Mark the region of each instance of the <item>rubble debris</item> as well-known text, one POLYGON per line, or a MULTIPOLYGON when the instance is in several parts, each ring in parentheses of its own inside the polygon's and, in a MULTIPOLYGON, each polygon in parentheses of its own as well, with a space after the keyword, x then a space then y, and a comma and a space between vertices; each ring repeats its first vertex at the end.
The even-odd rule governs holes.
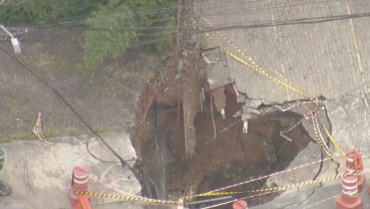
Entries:
POLYGON ((222 86, 212 91, 212 95, 214 99, 214 104, 218 112, 221 112, 222 117, 225 118, 225 110, 224 110, 226 106, 226 101, 225 88, 226 87, 222 86))

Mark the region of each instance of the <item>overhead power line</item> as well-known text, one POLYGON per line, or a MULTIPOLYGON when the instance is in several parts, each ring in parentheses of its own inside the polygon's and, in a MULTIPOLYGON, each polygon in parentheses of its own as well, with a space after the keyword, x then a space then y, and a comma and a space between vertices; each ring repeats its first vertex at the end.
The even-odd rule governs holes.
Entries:
MULTIPOLYGON (((356 14, 352 14, 348 15, 349 14, 334 16, 318 17, 310 18, 306 18, 296 19, 285 21, 272 21, 249 24, 243 24, 221 25, 213 27, 202 27, 202 29, 192 28, 195 26, 188 26, 187 30, 189 35, 193 35, 198 34, 209 32, 229 30, 242 29, 247 29, 268 27, 293 25, 300 24, 315 24, 333 21, 337 21, 342 20, 353 18, 353 19, 357 18, 370 17, 370 13, 360 13, 356 14)), ((178 37, 178 35, 171 35, 165 38, 155 39, 150 41, 139 43, 135 43, 130 45, 129 47, 135 47, 159 42, 164 41, 178 37)), ((91 28, 88 30, 95 31, 118 31, 135 30, 135 28, 91 28)), ((47 41, 76 41, 69 39, 48 39, 47 41)), ((43 41, 43 39, 33 39, 23 38, 22 41, 43 41)), ((142 30, 142 28, 139 29, 142 30)))
MULTIPOLYGON (((127 30, 147 31, 152 30, 160 30, 171 29, 171 28, 175 30, 176 28, 175 26, 171 27, 164 27, 134 28, 127 28, 127 30)), ((105 18, 99 18, 101 19, 95 21, 96 23, 100 23, 112 21, 119 17, 124 18, 128 16, 126 15, 116 15, 114 16, 108 16, 105 18)), ((63 27, 70 27, 79 25, 84 24, 86 23, 86 20, 81 21, 74 21, 75 24, 67 24, 73 22, 67 22, 54 24, 56 28, 59 25, 63 27)), ((308 4, 312 4, 329 2, 329 0, 323 1, 315 2, 308 1, 302 4, 290 5, 289 8, 296 6, 308 4)), ((27 30, 27 31, 40 29, 43 27, 47 27, 52 25, 42 25, 40 26, 36 26, 29 28, 24 28, 20 30, 27 30)), ((174 20, 177 18, 169 18, 165 19, 153 20, 154 21, 167 21, 174 20)), ((91 28, 93 29, 88 29, 93 31, 96 30, 100 30, 105 31, 103 30, 108 30, 108 28, 101 29, 97 28, 91 28)), ((233 14, 238 11, 234 11, 231 13, 222 13, 221 15, 222 15, 233 14)), ((218 15, 220 14, 215 13, 217 14, 207 15, 207 17, 218 15)), ((244 12, 248 12, 251 10, 237 10, 240 11, 244 12)), ((7 29, 19 30, 21 29, 18 28, 9 28, 7 29)), ((61 30, 61 28, 54 29, 50 28, 47 29, 52 30, 61 30)), ((274 9, 273 7, 269 8, 266 7, 265 9, 274 9)), ((227 7, 230 6, 227 4, 225 5, 221 5, 227 7)), ((212 8, 217 8, 217 6, 212 6, 212 8)), ((289 1, 290 4, 295 1, 289 1)), ((336 0, 330 0, 331 1, 338 1, 336 0)), ((362 7, 366 5, 360 5, 362 7)), ((66 31, 62 33, 67 33, 67 31, 66 31)), ((231 4, 234 5, 238 5, 236 4, 231 4)), ((254 23, 249 23, 252 24, 256 24, 254 23)), ((287 7, 287 5, 284 6, 287 7)), ((286 4, 288 3, 287 1, 286 4)), ((285 7, 280 7, 283 8, 285 7)), ((81 29, 76 29, 79 30, 81 29)))
MULTIPOLYGON (((335 16, 331 16, 311 18, 307 18, 297 19, 286 21, 280 21, 272 22, 274 21, 265 22, 250 24, 245 24, 221 25, 214 27, 202 27, 202 30, 188 26, 187 31, 187 35, 192 35, 210 32, 228 30, 242 29, 263 28, 265 27, 284 26, 302 24, 314 24, 342 20, 353 18, 353 19, 358 18, 369 17, 370 13, 359 13, 357 14, 353 14, 347 15, 349 14, 335 16)), ((135 48, 156 43, 164 42, 178 37, 178 35, 169 35, 168 37, 155 39, 139 43, 134 43, 128 46, 128 48, 135 48)), ((34 39, 24 38, 20 41, 32 42, 47 41, 78 41, 80 40, 66 39, 34 39)), ((107 29, 101 28, 95 31, 106 31, 110 30, 119 31, 132 30, 132 28, 107 29)), ((102 51, 104 50, 93 50, 91 51, 85 51, 86 53, 90 53, 102 51)))
POLYGON ((117 157, 120 162, 122 167, 126 166, 132 171, 136 178, 140 181, 139 175, 137 173, 113 148, 89 125, 78 113, 65 99, 59 92, 58 90, 57 90, 44 79, 28 67, 20 60, 18 58, 11 54, 6 50, 1 47, 0 46, 0 50, 6 54, 15 61, 19 64, 27 71, 39 81, 44 84, 51 89, 54 94, 62 101, 85 126, 85 127, 89 129, 89 131, 95 135, 109 150, 117 157))
MULTIPOLYGON (((29 30, 36 29, 47 27, 67 27, 86 24, 88 21, 97 23, 113 21, 117 18, 128 18, 145 15, 157 13, 174 12, 178 10, 178 6, 174 7, 165 7, 160 9, 143 11, 134 13, 130 15, 125 14, 113 15, 108 15, 104 17, 100 18, 91 18, 87 20, 88 15, 84 15, 81 17, 86 17, 81 20, 77 20, 57 23, 47 24, 41 24, 34 26, 28 27, 29 30)), ((249 6, 244 10, 233 10, 233 13, 228 14, 234 14, 235 11, 248 12, 282 8, 283 3, 272 4, 275 5, 271 7, 265 6, 249 6)), ((291 7, 300 6, 310 4, 318 4, 331 2, 336 0, 312 1, 292 0, 294 1, 289 1, 291 7), (297 5, 292 3, 297 2, 297 5)), ((223 3, 218 6, 212 6, 213 10, 219 8, 224 8, 233 6, 237 6, 239 9, 241 5, 246 5, 254 3, 258 3, 258 1, 247 2, 226 4, 223 3)), ((186 4, 186 7, 201 6, 210 4, 212 0, 207 0, 202 2, 186 4)), ((219 15, 224 15, 229 13, 220 13, 222 14, 213 14, 210 16, 219 15)), ((66 19, 64 18, 57 18, 52 20, 55 21, 59 19, 66 19)), ((12 29, 14 28, 9 28, 12 29)))

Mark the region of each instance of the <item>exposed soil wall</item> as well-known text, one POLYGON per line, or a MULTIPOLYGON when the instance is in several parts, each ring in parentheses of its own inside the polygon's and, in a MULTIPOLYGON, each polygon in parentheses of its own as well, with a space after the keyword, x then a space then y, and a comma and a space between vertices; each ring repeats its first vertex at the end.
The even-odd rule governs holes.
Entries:
MULTIPOLYGON (((213 104, 213 114, 217 135, 214 141, 208 142, 214 138, 214 127, 211 113, 209 91, 206 91, 206 99, 203 112, 199 109, 194 121, 197 145, 194 156, 191 160, 186 159, 185 152, 183 116, 181 107, 171 103, 165 106, 165 102, 157 106, 156 126, 153 111, 149 111, 146 121, 138 129, 135 147, 141 150, 139 154, 141 158, 146 177, 150 185, 147 189, 153 194, 159 193, 155 196, 165 198, 169 196, 176 199, 179 194, 188 191, 190 185, 197 185, 197 193, 207 192, 213 189, 254 178, 270 173, 285 169, 299 152, 307 146, 311 139, 301 125, 298 126, 286 135, 294 141, 290 142, 280 136, 280 131, 287 130, 296 124, 303 116, 289 112, 277 112, 250 120, 248 133, 243 135, 242 128, 243 123, 239 117, 233 117, 243 106, 236 102, 236 95, 231 85, 224 86, 224 94, 226 98, 225 119, 217 112, 218 108, 213 104)), ((241 191, 257 189, 264 186, 265 181, 258 181, 227 191, 241 191)), ((253 205, 270 200, 275 195, 252 199, 249 204, 253 205)), ((223 101, 223 98, 217 98, 212 101, 223 101)), ((173 97, 173 103, 179 97, 173 97)), ((165 99, 158 98, 157 102, 165 99)), ((247 193, 240 196, 247 196, 247 193)))

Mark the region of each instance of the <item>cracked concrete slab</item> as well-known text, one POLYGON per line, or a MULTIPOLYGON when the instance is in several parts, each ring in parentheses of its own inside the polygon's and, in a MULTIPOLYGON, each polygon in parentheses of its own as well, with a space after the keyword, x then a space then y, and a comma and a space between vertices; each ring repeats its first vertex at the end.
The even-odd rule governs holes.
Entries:
MULTIPOLYGON (((328 116, 331 120, 333 125, 333 129, 332 133, 333 137, 343 150, 347 150, 351 149, 356 148, 360 149, 363 155, 363 159, 364 169, 368 169, 365 166, 370 164, 369 154, 370 146, 369 142, 370 136, 369 130, 370 126, 369 122, 370 120, 370 114, 366 104, 366 95, 358 95, 356 96, 350 96, 342 97, 335 99, 327 101, 328 116)), ((345 167, 344 160, 342 160, 340 170, 344 171, 345 167)))
POLYGON ((211 89, 216 89, 220 87, 224 86, 233 82, 228 71, 227 63, 225 55, 221 51, 218 47, 213 50, 203 52, 203 58, 207 58, 209 63, 207 67, 207 79, 211 86, 211 89))
MULTIPOLYGON (((339 179, 334 181, 334 185, 321 187, 318 183, 315 188, 307 189, 303 186, 298 192, 295 188, 294 192, 284 193, 272 201, 268 203, 252 207, 250 208, 257 209, 285 209, 289 208, 300 209, 308 209, 306 208, 318 209, 335 208, 336 203, 336 199, 341 195, 341 180, 339 179)), ((364 203, 363 208, 370 208, 370 199, 366 191, 368 183, 364 190, 359 195, 363 200, 364 203)), ((369 179, 370 175, 367 175, 367 179, 369 179)))
MULTIPOLYGON (((370 132, 362 130, 369 130, 370 126, 369 122, 370 120, 370 114, 365 104, 365 98, 367 98, 363 95, 361 96, 353 96, 341 97, 327 102, 328 114, 333 124, 333 136, 342 147, 344 150, 352 148, 360 148, 364 151, 369 150, 370 146, 369 144, 370 132)), ((368 155, 366 152, 363 154, 368 155)))
MULTIPOLYGON (((369 141, 370 133, 366 130, 370 130, 369 123, 370 118, 366 104, 364 95, 358 95, 356 96, 346 96, 326 101, 327 114, 332 124, 332 136, 341 147, 344 150, 356 148, 360 148, 363 154, 363 160, 365 171, 370 162, 368 150, 370 149, 369 141)), ((341 194, 340 184, 341 185, 340 179, 323 182, 323 186, 315 189, 315 193, 303 203, 298 205, 293 204, 297 202, 310 193, 315 185, 311 185, 308 187, 302 187, 301 191, 293 190, 288 190, 280 196, 269 203, 259 206, 253 208, 314 208, 334 208, 336 198, 320 203, 319 202, 331 197, 331 196, 341 194)), ((297 180, 310 180, 319 166, 315 165, 295 171, 275 177, 269 179, 268 182, 274 182, 280 185, 290 184, 293 181, 301 182, 297 180)), ((318 146, 311 144, 297 156, 288 168, 294 167, 320 159, 320 155, 318 151, 318 146)), ((322 170, 318 178, 334 176, 337 172, 341 173, 345 171, 345 157, 339 158, 334 158, 334 162, 326 161, 323 163, 322 170)), ((363 192, 362 196, 365 202, 364 208, 369 207, 369 198, 366 192, 363 192)), ((339 154, 338 150, 331 145, 331 149, 335 154, 339 154)), ((307 130, 311 130, 307 121, 304 125, 307 130)), ((295 111, 300 112, 299 107, 295 111)), ((367 175, 367 182, 370 176, 367 175)), ((330 124, 326 124, 328 128, 330 124)), ((365 188, 367 190, 368 183, 365 188)))
MULTIPOLYGON (((369 60, 369 53, 363 49, 361 53, 361 59, 357 59, 359 55, 352 45, 359 41, 358 47, 365 49, 368 42, 368 36, 357 35, 365 33, 363 29, 367 21, 360 19, 355 19, 353 25, 348 25, 348 21, 336 21, 313 25, 299 25, 283 27, 221 31, 225 35, 221 36, 215 32, 209 32, 215 41, 241 57, 238 51, 243 50, 250 58, 244 60, 255 60, 258 65, 274 77, 285 80, 315 98, 323 95, 329 99, 326 103, 327 110, 320 109, 321 114, 320 120, 327 128, 332 129, 332 136, 345 151, 352 148, 361 148, 363 156, 369 156, 369 106, 365 95, 358 95, 364 92, 368 92, 366 85, 370 78, 365 68, 359 67, 370 63, 362 60, 369 60), (338 42, 346 50, 336 50, 338 42), (304 31, 311 31, 312 26, 317 33, 307 33, 304 31), (357 36, 357 40, 352 40, 357 36)), ((265 11, 252 11, 246 12, 234 7, 227 8, 218 6, 221 0, 217 1, 210 5, 200 5, 196 7, 197 11, 203 18, 198 21, 199 25, 203 27, 211 25, 215 27, 240 21, 249 20, 269 21, 274 17, 285 19, 301 18, 306 15, 312 16, 323 16, 348 12, 345 4, 338 2, 333 2, 323 5, 295 5, 295 9, 287 13, 284 7, 272 9, 270 0, 253 2, 259 5, 269 5, 265 11)), ((232 57, 227 55, 230 74, 240 92, 251 98, 262 100, 266 105, 278 103, 282 103, 290 98, 294 100, 304 99, 305 97, 288 89, 280 88, 273 82, 248 68, 232 57)), ((280 186, 313 179, 332 176, 337 173, 344 171, 345 158, 336 158, 332 161, 328 161, 303 168, 298 171, 271 178, 269 182, 275 182, 280 186)), ((308 147, 298 154, 288 168, 291 168, 321 159, 320 148, 317 144, 310 143, 308 147)), ((303 126, 308 132, 312 139, 316 140, 312 124, 309 120, 302 120, 303 126)), ((361 1, 351 1, 348 4, 354 12, 364 8, 360 6, 361 1)), ((311 107, 307 105, 307 109, 300 107, 291 110, 302 115, 306 114, 311 107)), ((333 181, 323 183, 325 188, 335 187, 333 181)), ((330 148, 334 154, 338 154, 338 150, 331 144, 330 148)), ((365 168, 370 162, 369 158, 363 158, 365 168)), ((289 2, 283 0, 278 3, 287 4, 290 8, 289 2)), ((243 7, 249 7, 252 2, 244 3, 243 7)), ((322 188, 317 188, 314 194, 319 194, 322 188)), ((275 208, 276 200, 271 203, 271 208, 275 208)), ((290 204, 288 198, 285 207, 282 203, 282 209, 290 204)), ((314 200, 314 196, 306 201, 306 203, 314 200)), ((324 197, 317 196, 317 200, 324 197)), ((298 208, 293 205, 288 207, 298 208)), ((320 130, 324 136, 325 132, 320 130)), ((311 208, 322 208, 315 206, 311 208)), ((333 204, 329 208, 334 208, 333 204)))
MULTIPOLYGON (((0 171, 0 179, 9 183, 13 189, 11 196, 0 197, 0 208, 6 207, 11 208, 34 209, 44 208, 47 209, 71 208, 67 198, 67 194, 70 183, 66 178, 70 178, 73 167, 79 165, 87 166, 89 170, 89 184, 92 192, 97 192, 118 194, 122 194, 122 191, 132 194, 136 194, 141 192, 141 186, 131 171, 126 167, 122 168, 117 159, 108 149, 97 140, 88 136, 83 136, 79 137, 66 137, 50 140, 53 143, 49 149, 47 145, 37 141, 19 141, 0 145, 7 151, 6 161, 4 169, 0 171), (103 162, 92 157, 88 152, 86 146, 86 142, 90 138, 89 149, 96 157, 103 159, 103 162), (66 175, 59 168, 57 161, 59 162, 66 175), (51 153, 50 149, 55 153, 56 160, 51 153)), ((128 135, 123 133, 109 133, 101 135, 115 150, 118 154, 132 166, 136 158, 136 154, 128 135)), ((141 205, 133 205, 133 203, 120 201, 116 199, 112 199, 92 197, 92 206, 97 209, 108 208, 112 209, 132 206, 131 208, 140 209, 141 205)))
MULTIPOLYGON (((283 186, 287 185, 301 182, 309 180, 313 180, 315 178, 322 178, 331 176, 336 175, 336 170, 337 164, 330 161, 326 161, 322 163, 318 163, 292 171, 291 172, 269 178, 267 182, 270 186, 273 182, 279 186, 283 186)), ((322 159, 321 148, 317 142, 313 127, 311 120, 304 119, 303 115, 307 114, 310 110, 314 109, 314 104, 308 104, 304 106, 301 105, 291 109, 290 111, 297 113, 302 116, 301 124, 310 137, 313 141, 303 150, 299 153, 286 169, 291 169, 303 165, 317 161, 319 161, 322 159)), ((320 108, 321 122, 329 128, 329 122, 325 116, 326 115, 325 108, 320 108)), ((262 110, 260 114, 266 114, 274 112, 279 110, 279 108, 273 106, 262 110)), ((280 106, 283 110, 294 104, 293 102, 289 104, 284 104, 280 106)))

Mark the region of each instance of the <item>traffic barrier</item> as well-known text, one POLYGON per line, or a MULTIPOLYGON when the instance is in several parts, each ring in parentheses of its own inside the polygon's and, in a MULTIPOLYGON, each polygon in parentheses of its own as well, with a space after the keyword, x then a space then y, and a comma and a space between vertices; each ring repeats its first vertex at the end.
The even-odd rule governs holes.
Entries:
MULTIPOLYGON (((250 183, 267 178, 276 176, 281 174, 286 173, 306 167, 319 163, 324 162, 330 160, 334 158, 343 157, 339 155, 335 155, 335 156, 330 157, 320 160, 315 161, 307 164, 302 165, 292 168, 281 171, 267 175, 250 180, 223 187, 204 193, 196 195, 188 196, 185 197, 186 200, 190 199, 194 197, 205 196, 212 196, 212 192, 213 194, 219 191, 224 190, 235 187, 250 183)), ((335 178, 340 178, 341 176, 337 177, 335 178)), ((240 193, 239 191, 238 194, 240 193)))
MULTIPOLYGON (((69 193, 69 201, 72 206, 74 206, 77 204, 80 194, 76 193, 75 190, 80 191, 90 191, 90 188, 88 182, 88 170, 86 167, 82 166, 76 166, 73 171, 72 180, 69 190, 68 195, 69 193)), ((88 194, 87 198, 90 202, 91 197, 88 194)))
POLYGON ((178 204, 177 209, 184 209, 184 196, 182 195, 180 195, 178 202, 178 204))
POLYGON ((0 149, 0 170, 2 170, 3 169, 6 155, 6 153, 5 149, 1 148, 0 149))
POLYGON ((357 181, 358 187, 358 191, 361 193, 365 185, 366 176, 365 175, 363 172, 363 167, 361 153, 360 151, 356 149, 352 149, 352 150, 347 151, 346 158, 346 172, 349 173, 354 173, 358 174, 358 183, 357 181))
POLYGON ((336 201, 336 208, 339 209, 362 209, 363 205, 363 201, 361 197, 358 196, 358 176, 354 173, 353 172, 347 174, 343 176, 342 181, 342 194, 336 201))
POLYGON ((324 182, 329 181, 340 178, 344 175, 342 174, 338 174, 331 177, 321 178, 322 179, 311 180, 293 184, 288 185, 284 186, 274 187, 262 189, 252 190, 247 191, 229 192, 219 192, 205 193, 192 196, 188 196, 184 198, 186 199, 190 199, 193 197, 204 197, 211 196, 230 195, 234 194, 251 193, 264 192, 273 191, 277 191, 286 190, 302 186, 305 186, 313 184, 320 183, 324 182))
POLYGON ((247 202, 243 200, 236 200, 233 204, 233 209, 247 209, 248 207, 247 202))
POLYGON ((77 194, 84 195, 94 196, 99 197, 113 198, 118 199, 122 199, 132 201, 140 201, 152 203, 167 204, 171 204, 178 205, 178 201, 162 200, 153 199, 142 197, 131 196, 123 195, 109 194, 92 192, 88 191, 81 191, 73 189, 73 192, 77 194))

